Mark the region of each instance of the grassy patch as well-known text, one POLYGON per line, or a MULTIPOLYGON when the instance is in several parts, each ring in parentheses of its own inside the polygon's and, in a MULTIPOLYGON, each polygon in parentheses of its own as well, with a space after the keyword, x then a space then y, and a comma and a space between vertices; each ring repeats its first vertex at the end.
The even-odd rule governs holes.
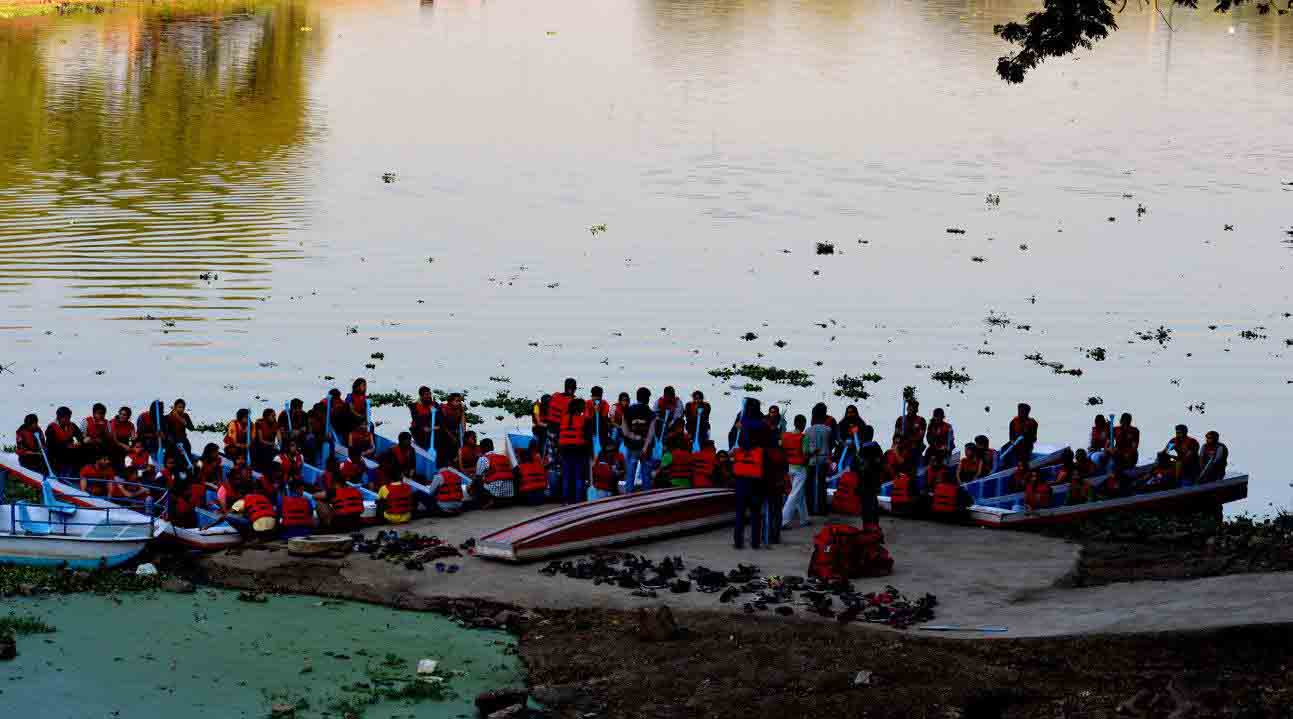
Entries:
POLYGON ((373 407, 404 407, 417 401, 417 398, 398 390, 390 392, 379 392, 369 393, 368 399, 373 407))
POLYGON ((34 589, 38 591, 60 594, 91 592, 103 594, 156 590, 161 581, 161 575, 137 576, 132 570, 121 569, 85 571, 54 568, 0 565, 0 596, 17 595, 21 589, 34 589))
POLYGON ((476 407, 483 407, 503 410, 515 418, 522 418, 530 415, 534 404, 533 400, 523 397, 512 397, 508 391, 498 390, 494 398, 490 398, 478 401, 472 401, 469 406, 476 407))
POLYGON ((0 617, 0 636, 8 634, 19 636, 35 634, 48 634, 56 632, 58 628, 32 616, 19 616, 11 614, 7 616, 0 617))
POLYGON ((865 373, 859 377, 844 374, 832 380, 836 388, 833 392, 835 396, 858 400, 864 400, 870 397, 870 393, 865 388, 865 384, 882 381, 882 377, 875 373, 865 373))

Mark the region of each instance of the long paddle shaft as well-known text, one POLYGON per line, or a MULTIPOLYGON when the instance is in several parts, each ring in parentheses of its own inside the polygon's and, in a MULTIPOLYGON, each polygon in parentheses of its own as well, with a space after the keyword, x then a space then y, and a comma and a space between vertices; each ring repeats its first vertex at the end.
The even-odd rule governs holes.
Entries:
POLYGON ((325 436, 320 445, 320 458, 319 463, 320 467, 326 467, 326 456, 324 447, 332 445, 332 434, 330 418, 331 412, 331 394, 325 397, 325 436))
POLYGON ((162 456, 163 434, 161 420, 161 405, 159 401, 153 405, 154 413, 155 429, 157 436, 158 451, 156 457, 156 459, 159 469, 162 465, 162 456))
POLYGON ((43 438, 43 431, 38 428, 34 434, 37 440, 40 451, 48 472, 48 476, 56 476, 56 473, 48 456, 43 438))
POLYGON ((704 409, 703 405, 697 405, 697 410, 695 426, 693 436, 692 451, 695 453, 700 451, 700 427, 702 426, 702 422, 704 409))

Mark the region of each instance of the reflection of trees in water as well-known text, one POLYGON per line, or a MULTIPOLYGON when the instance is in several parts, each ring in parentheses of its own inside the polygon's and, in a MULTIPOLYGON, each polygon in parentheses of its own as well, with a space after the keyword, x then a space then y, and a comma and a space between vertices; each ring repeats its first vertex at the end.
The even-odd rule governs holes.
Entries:
POLYGON ((286 2, 242 8, 226 5, 159 12, 145 8, 102 16, 0 30, 0 207, 0 260, 0 268, 14 275, 103 279, 111 284, 172 283, 171 272, 196 280, 197 267, 247 273, 264 272, 267 261, 288 251, 275 248, 274 235, 300 225, 304 184, 299 151, 312 133, 308 102, 308 74, 324 33, 301 30, 320 23, 307 3, 286 2), (102 265, 102 261, 128 260, 130 269, 102 265))

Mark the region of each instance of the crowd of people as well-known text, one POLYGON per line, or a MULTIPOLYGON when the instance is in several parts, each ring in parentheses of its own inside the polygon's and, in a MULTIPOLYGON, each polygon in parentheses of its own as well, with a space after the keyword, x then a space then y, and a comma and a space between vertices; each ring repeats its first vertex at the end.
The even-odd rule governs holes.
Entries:
POLYGON ((926 420, 913 396, 893 423, 888 450, 876 442, 877 430, 850 404, 838 420, 819 402, 807 415, 783 416, 779 407, 747 398, 733 419, 721 450, 712 435, 712 407, 698 390, 686 401, 670 386, 655 399, 645 386, 609 401, 599 386, 582 398, 575 378, 534 403, 530 441, 511 443, 512 454, 468 428, 464 395, 455 392, 438 400, 427 386, 409 406, 409 427, 390 443, 375 435, 365 379, 359 377, 345 396, 337 388, 309 407, 295 398, 280 411, 266 408, 256 420, 243 408, 227 423, 222 445, 210 443, 194 456, 188 435, 195 427, 181 398, 168 409, 158 400, 136 417, 124 406, 110 419, 101 403, 78 425, 64 406, 43 430, 36 415, 28 415, 16 433, 18 461, 32 471, 78 478, 84 491, 127 503, 163 500, 171 519, 181 526, 194 526, 199 508, 240 520, 253 533, 304 534, 320 528, 344 532, 364 522, 365 500, 376 504, 376 519, 399 525, 419 513, 450 515, 512 503, 579 502, 650 489, 724 486, 734 490, 737 504, 734 543, 739 548, 779 542, 781 530, 811 525, 814 517, 834 512, 861 515, 864 523, 877 522, 879 487, 889 482, 893 508, 921 503, 935 513, 958 513, 968 504, 962 485, 1012 467, 1008 485, 1029 511, 1069 504, 1223 478, 1229 453, 1214 430, 1200 444, 1182 424, 1150 466, 1140 466, 1140 433, 1127 413, 1113 426, 1103 414, 1095 417, 1087 447, 1057 455, 1054 471, 1040 471, 1033 459, 1040 427, 1027 404, 1020 404, 999 450, 982 434, 957 449, 954 428, 940 407, 926 420))

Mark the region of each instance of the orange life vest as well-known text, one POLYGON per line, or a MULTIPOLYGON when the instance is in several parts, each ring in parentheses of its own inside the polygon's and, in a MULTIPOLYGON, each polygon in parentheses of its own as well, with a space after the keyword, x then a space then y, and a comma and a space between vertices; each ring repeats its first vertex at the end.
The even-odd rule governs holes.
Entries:
POLYGON ((499 453, 492 453, 484 455, 489 464, 488 469, 483 479, 486 483, 507 481, 510 482, 513 477, 511 463, 507 456, 499 453))
POLYGON ((262 418, 255 421, 257 439, 263 443, 272 444, 275 440, 278 434, 278 428, 276 420, 269 420, 262 418))
POLYGON ((616 484, 614 468, 610 463, 601 460, 597 460, 592 469, 592 481, 593 485, 597 490, 610 492, 616 490, 616 484))
POLYGON ((361 515, 364 509, 363 498, 358 489, 348 486, 341 486, 335 490, 332 503, 336 515, 344 517, 357 517, 361 515))
POLYGON ((351 431, 347 438, 347 449, 357 449, 360 453, 364 453, 373 447, 373 439, 371 433, 362 426, 351 431))
POLYGON ((278 458, 280 463, 282 477, 282 481, 285 485, 295 478, 302 476, 304 464, 304 459, 302 455, 298 454, 294 457, 285 453, 281 453, 278 458))
POLYGON ((284 496, 281 501, 282 525, 289 528, 304 527, 314 527, 314 522, 310 503, 307 498, 299 496, 284 496))
POLYGON ((75 436, 76 430, 75 425, 69 422, 66 426, 61 425, 56 421, 49 424, 46 430, 46 435, 50 443, 57 446, 69 444, 75 436))
POLYGON ((781 446, 785 454, 787 464, 793 466, 804 466, 807 462, 802 450, 802 443, 804 434, 799 432, 786 432, 782 434, 781 446))
POLYGON ((1025 492, 1025 506, 1031 510, 1037 510, 1046 509, 1050 507, 1053 497, 1053 491, 1050 485, 1042 479, 1037 479, 1029 485, 1025 492))
POLYGON ((929 446, 935 448, 944 449, 948 449, 948 442, 951 432, 951 425, 945 421, 929 425, 927 433, 929 446))
POLYGON ((16 433, 16 446, 17 454, 21 455, 32 454, 38 454, 40 450, 40 446, 35 431, 19 428, 16 433))
POLYGON ((588 446, 588 441, 584 434, 587 418, 583 416, 568 416, 561 424, 558 442, 559 447, 563 449, 581 449, 588 446))
POLYGON ((672 481, 685 481, 689 483, 692 479, 694 471, 693 455, 690 451, 680 448, 671 450, 671 462, 670 466, 666 468, 667 477, 672 481))
POLYGON ((265 496, 257 493, 251 493, 242 498, 244 515, 253 523, 264 518, 273 518, 275 515, 274 507, 265 496))
POLYGON ((119 442, 125 444, 135 435, 135 428, 134 423, 128 420, 124 421, 120 421, 116 416, 109 421, 109 428, 113 437, 119 442))
POLYGON ((1008 429, 1010 437, 1012 441, 1019 436, 1027 435, 1035 438, 1038 431, 1038 423, 1034 418, 1030 417, 1026 419, 1016 416, 1010 421, 1008 429))
POLYGON ((705 448, 694 454, 692 460, 693 469, 692 484, 693 488, 710 487, 714 486, 713 477, 717 462, 717 454, 715 449, 705 448))
POLYGON ((542 460, 536 458, 530 461, 519 464, 520 483, 519 492, 523 494, 541 493, 547 490, 547 474, 542 460))
MULTIPOLYGON (((411 514, 413 510, 413 501, 412 488, 401 481, 386 485, 387 495, 384 500, 385 504, 385 513, 395 515, 411 514)), ((443 494, 443 485, 440 490, 443 494)))
POLYGON ((90 416, 85 419, 85 428, 84 433, 86 441, 99 441, 106 440, 108 436, 108 419, 100 419, 90 416))
POLYGON ((1114 452, 1121 460, 1132 461, 1138 454, 1138 448, 1140 436, 1138 428, 1131 426, 1126 428, 1119 426, 1114 428, 1113 435, 1115 445, 1114 452))
POLYGON ((412 421, 410 427, 413 430, 425 433, 430 431, 431 427, 431 413, 436 407, 434 402, 430 405, 423 405, 421 401, 417 401, 411 405, 412 421))
POLYGON ((478 446, 474 445, 465 445, 460 450, 460 459, 463 467, 470 471, 474 472, 475 466, 480 455, 478 446))
POLYGON ((937 514, 955 514, 959 509, 959 485, 952 481, 942 481, 933 486, 931 502, 931 511, 937 514))
POLYGON ((549 424, 558 425, 562 424, 567 416, 567 411, 570 403, 574 396, 563 393, 554 393, 549 400, 545 417, 545 422, 549 424))
POLYGON ((440 471, 441 483, 437 490, 436 497, 436 501, 440 503, 450 503, 463 501, 464 495, 462 486, 461 477, 456 473, 448 469, 440 471))
POLYGON ((894 511, 900 511, 909 508, 915 499, 915 483, 911 475, 904 472, 897 474, 891 485, 890 493, 891 507, 894 511))
POLYGON ((980 476, 981 466, 981 461, 976 457, 963 457, 959 462, 957 477, 960 482, 972 481, 980 476))
POLYGON ((352 462, 348 459, 340 464, 340 474, 343 482, 354 483, 362 483, 367 471, 366 465, 362 460, 358 462, 352 462))
MULTIPOLYGON (((248 429, 246 423, 239 420, 233 420, 228 424, 226 434, 224 440, 224 444, 228 447, 238 444, 248 444, 248 429)), ((140 424, 144 424, 142 418, 140 424)))
POLYGON ((733 473, 735 477, 747 479, 761 479, 763 474, 763 449, 756 448, 751 450, 737 449, 733 450, 731 454, 733 465, 733 473))
POLYGON ((835 494, 831 500, 831 511, 838 514, 857 515, 861 513, 861 497, 859 491, 859 477, 855 472, 847 471, 839 476, 835 494))
POLYGON ((1010 483, 1012 492, 1027 491, 1037 475, 1031 469, 1023 470, 1017 468, 1012 472, 1010 483))

